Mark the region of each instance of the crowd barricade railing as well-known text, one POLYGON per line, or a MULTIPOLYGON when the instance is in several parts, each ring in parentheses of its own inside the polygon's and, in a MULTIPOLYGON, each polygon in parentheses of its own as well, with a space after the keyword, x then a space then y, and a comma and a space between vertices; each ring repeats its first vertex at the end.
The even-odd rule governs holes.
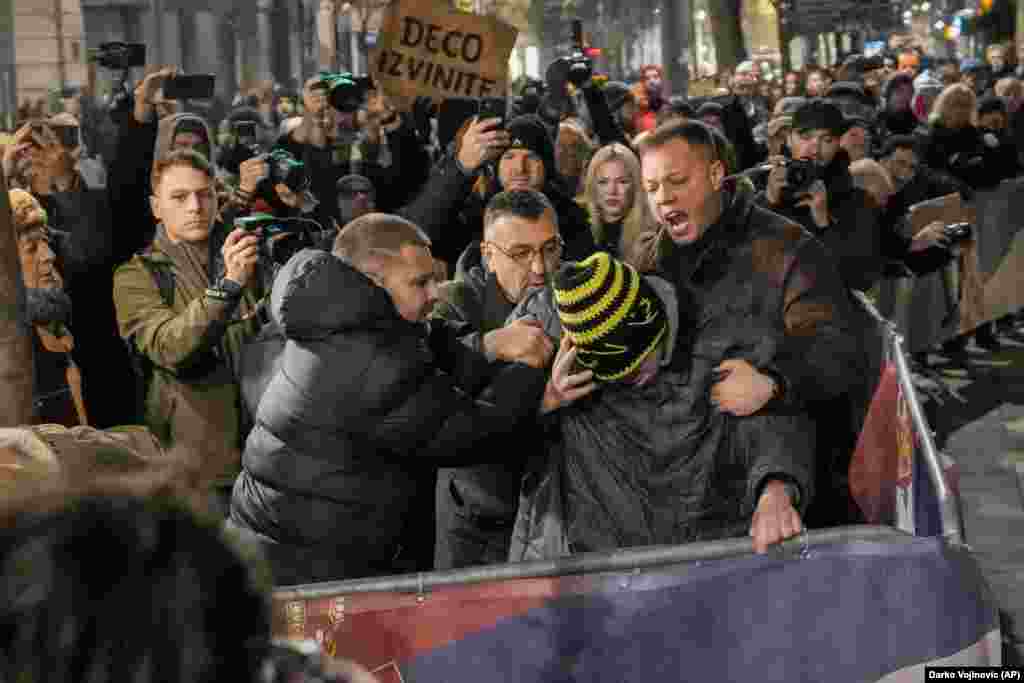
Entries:
POLYGON ((913 384, 898 331, 862 299, 876 323, 885 358, 873 402, 878 413, 900 413, 900 421, 883 425, 865 421, 878 442, 894 442, 870 452, 876 461, 910 455, 907 463, 884 463, 872 471, 877 485, 866 494, 890 501, 876 509, 889 516, 867 525, 810 530, 756 555, 748 537, 668 547, 652 547, 428 573, 278 587, 273 596, 274 634, 282 639, 315 641, 328 654, 352 658, 373 671, 381 682, 515 681, 521 683, 573 680, 689 680, 898 681, 923 679, 925 665, 996 665, 1001 663, 1001 634, 996 600, 965 539, 949 465, 937 450, 913 384))

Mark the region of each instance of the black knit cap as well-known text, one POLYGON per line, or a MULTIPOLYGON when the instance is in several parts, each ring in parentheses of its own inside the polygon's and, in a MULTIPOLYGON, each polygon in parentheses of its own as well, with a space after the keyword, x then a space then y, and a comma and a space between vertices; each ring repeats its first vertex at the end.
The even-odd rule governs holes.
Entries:
POLYGON ((827 130, 836 135, 841 135, 847 131, 848 124, 841 110, 834 104, 817 99, 812 99, 793 112, 793 130, 797 131, 818 130, 827 130))
POLYGON ((510 148, 520 148, 527 149, 539 156, 544 165, 546 175, 550 176, 556 172, 556 168, 553 142, 542 120, 534 114, 527 114, 511 119, 506 128, 511 141, 510 148))
POLYGON ((554 277, 554 292, 563 329, 577 348, 577 364, 594 372, 595 379, 607 382, 621 379, 636 371, 667 334, 669 322, 661 299, 642 276, 631 266, 613 258, 606 252, 598 252, 580 263, 570 262, 563 265, 554 277))
POLYGON ((1008 110, 1005 101, 1000 97, 994 95, 990 95, 982 98, 978 101, 977 112, 979 116, 994 112, 998 112, 1006 114, 1008 110))

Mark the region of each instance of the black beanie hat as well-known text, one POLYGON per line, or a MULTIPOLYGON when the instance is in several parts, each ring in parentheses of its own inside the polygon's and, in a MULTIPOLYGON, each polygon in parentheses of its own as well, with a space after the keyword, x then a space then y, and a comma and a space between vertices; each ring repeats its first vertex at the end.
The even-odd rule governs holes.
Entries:
POLYGON ((563 329, 577 348, 577 364, 594 372, 595 379, 606 382, 621 379, 636 371, 667 334, 669 323, 662 301, 646 280, 631 266, 613 258, 606 252, 598 252, 581 262, 570 262, 563 265, 554 277, 554 293, 563 329))
POLYGON ((793 131, 817 130, 821 129, 828 130, 836 135, 842 135, 848 128, 848 124, 841 110, 833 104, 819 99, 814 99, 808 101, 793 113, 793 131))
POLYGON ((999 112, 1007 115, 1007 107, 1005 101, 1000 97, 993 95, 989 95, 980 99, 977 106, 977 112, 979 116, 994 112, 999 112))
POLYGON ((511 141, 510 148, 520 148, 527 149, 539 156, 544 165, 545 173, 548 178, 554 177, 557 173, 553 143, 546 127, 541 119, 532 113, 513 118, 506 127, 511 141))

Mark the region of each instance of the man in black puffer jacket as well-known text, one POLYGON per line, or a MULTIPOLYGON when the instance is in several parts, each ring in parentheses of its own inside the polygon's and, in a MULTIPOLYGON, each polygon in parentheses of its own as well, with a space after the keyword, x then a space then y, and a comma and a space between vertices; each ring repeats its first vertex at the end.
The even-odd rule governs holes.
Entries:
POLYGON ((396 216, 368 214, 350 223, 335 242, 335 254, 312 250, 301 251, 279 272, 270 301, 270 319, 284 340, 281 353, 264 353, 265 365, 246 363, 246 371, 259 377, 242 382, 248 404, 257 406, 256 424, 247 441, 242 472, 234 486, 230 526, 252 533, 266 550, 278 584, 293 584, 392 573, 402 557, 411 518, 431 516, 428 510, 415 509, 415 502, 433 494, 434 467, 468 465, 514 457, 510 450, 482 452, 474 446, 483 438, 502 432, 513 434, 523 419, 536 416, 544 400, 550 409, 543 370, 520 364, 495 364, 461 344, 446 326, 423 324, 438 296, 428 239, 416 226, 396 216))

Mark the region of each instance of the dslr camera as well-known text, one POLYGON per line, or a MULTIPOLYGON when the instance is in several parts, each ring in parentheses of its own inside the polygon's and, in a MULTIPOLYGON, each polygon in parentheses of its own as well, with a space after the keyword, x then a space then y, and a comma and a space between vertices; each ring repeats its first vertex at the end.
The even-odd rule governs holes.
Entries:
POLYGON ((808 192, 813 184, 822 178, 822 169, 819 164, 813 161, 794 159, 787 159, 785 166, 786 172, 786 185, 783 191, 786 203, 791 201, 800 195, 808 192))
POLYGON ((259 246, 259 261, 275 267, 283 266, 290 258, 303 249, 316 246, 316 235, 322 231, 318 223, 309 219, 279 217, 264 213, 257 213, 234 220, 234 227, 243 229, 249 232, 262 231, 259 246))
POLYGON ((373 80, 368 76, 355 76, 350 73, 341 73, 321 72, 319 81, 314 87, 326 91, 330 105, 341 113, 353 113, 359 110, 365 101, 367 92, 373 88, 373 80))
POLYGON ((108 113, 114 121, 120 125, 128 116, 132 106, 133 96, 127 86, 127 82, 130 69, 145 66, 146 60, 146 46, 142 43, 128 43, 116 41, 102 43, 98 48, 91 50, 89 60, 104 68, 121 72, 118 83, 114 88, 108 109, 108 113))
POLYGON ((571 83, 578 87, 590 80, 593 74, 593 62, 586 52, 583 42, 582 22, 578 20, 572 20, 572 45, 570 55, 556 58, 548 68, 546 75, 546 80, 551 91, 558 93, 565 91, 565 83, 571 83))
POLYGON ((947 224, 943 230, 945 240, 948 246, 953 246, 969 240, 973 238, 973 227, 970 223, 960 222, 959 223, 947 224))
POLYGON ((277 149, 264 154, 260 158, 267 162, 269 169, 268 180, 272 188, 281 182, 293 192, 301 193, 309 189, 311 183, 311 179, 304 163, 298 160, 288 151, 281 149, 277 149))
POLYGON ((146 62, 146 46, 142 43, 128 43, 117 41, 102 43, 99 47, 92 50, 89 59, 104 68, 112 70, 120 70, 125 71, 135 67, 144 67, 146 62))

